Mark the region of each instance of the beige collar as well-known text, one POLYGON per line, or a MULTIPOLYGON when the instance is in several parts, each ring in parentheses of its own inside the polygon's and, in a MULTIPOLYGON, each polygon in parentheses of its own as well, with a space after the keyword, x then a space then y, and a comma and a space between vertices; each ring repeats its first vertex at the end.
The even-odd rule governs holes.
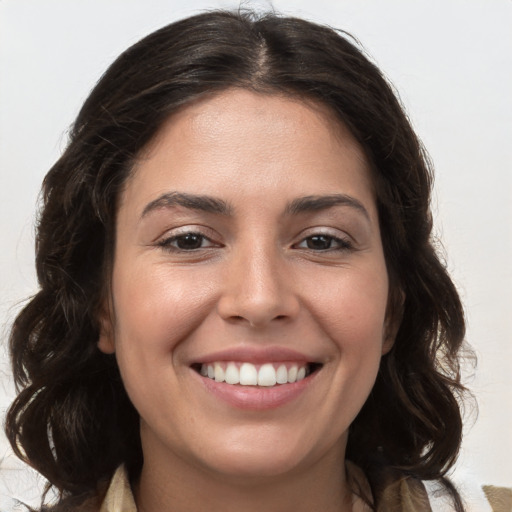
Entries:
MULTIPOLYGON (((382 502, 379 507, 379 511, 391 511, 395 512, 399 510, 405 512, 431 510, 425 490, 422 485, 420 490, 413 487, 413 483, 403 479, 385 488, 382 498, 382 502)), ((120 466, 114 474, 111 481, 99 512, 138 512, 130 485, 127 472, 124 466, 120 466)), ((512 489, 498 488, 488 486, 483 488, 494 512, 512 512, 512 489)), ((368 483, 362 471, 352 463, 347 462, 347 471, 364 493, 371 493, 368 483)))
MULTIPOLYGON (((130 485, 128 475, 123 464, 115 472, 110 482, 107 492, 103 501, 99 512, 137 512, 137 509, 132 491, 130 485)), ((347 470, 353 479, 357 482, 361 489, 371 496, 371 492, 368 483, 361 470, 353 464, 348 461, 346 462, 347 470)))
POLYGON ((124 466, 120 466, 116 471, 111 481, 100 510, 99 512, 137 512, 135 501, 130 487, 128 475, 124 466))

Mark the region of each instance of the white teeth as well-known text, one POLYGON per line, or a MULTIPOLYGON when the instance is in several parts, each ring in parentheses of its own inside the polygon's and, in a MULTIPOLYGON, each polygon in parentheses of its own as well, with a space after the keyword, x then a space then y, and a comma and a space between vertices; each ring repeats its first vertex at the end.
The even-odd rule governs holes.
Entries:
POLYGON ((285 365, 280 365, 276 373, 276 382, 279 384, 284 384, 288 382, 288 372, 285 365))
POLYGON ((249 386, 256 386, 271 387, 277 384, 284 384, 297 382, 304 379, 307 374, 307 365, 300 366, 297 364, 279 364, 265 363, 258 367, 252 363, 220 362, 215 362, 208 364, 202 364, 199 372, 202 376, 207 377, 218 382, 223 382, 234 385, 238 384, 249 386))
POLYGON ((225 374, 225 382, 229 384, 238 384, 240 381, 240 373, 237 367, 234 363, 230 362, 232 363, 228 363, 225 374))
POLYGON ((220 363, 215 363, 214 366, 214 377, 216 382, 223 382, 225 379, 225 373, 220 363))
POLYGON ((268 386, 268 387, 276 385, 276 371, 272 364, 265 364, 260 367, 258 374, 258 385, 261 386, 268 386))
POLYGON ((247 363, 243 363, 240 368, 240 384, 245 385, 257 385, 258 373, 256 368, 253 364, 247 363))

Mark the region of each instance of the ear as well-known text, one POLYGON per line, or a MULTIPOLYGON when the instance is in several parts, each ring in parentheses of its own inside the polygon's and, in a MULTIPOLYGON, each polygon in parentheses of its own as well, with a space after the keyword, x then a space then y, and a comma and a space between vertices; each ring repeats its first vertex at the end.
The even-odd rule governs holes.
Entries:
POLYGON ((388 353, 392 348, 395 342, 396 336, 402 321, 405 298, 405 294, 401 288, 398 292, 392 293, 389 299, 384 326, 382 349, 381 353, 384 355, 388 353))
POLYGON ((97 345, 100 351, 106 354, 111 354, 115 353, 114 329, 110 305, 104 303, 101 308, 98 315, 100 331, 97 345))
POLYGON ((381 352, 381 355, 384 355, 388 353, 392 348, 394 344, 396 335, 398 328, 391 330, 386 324, 385 327, 384 335, 381 352))

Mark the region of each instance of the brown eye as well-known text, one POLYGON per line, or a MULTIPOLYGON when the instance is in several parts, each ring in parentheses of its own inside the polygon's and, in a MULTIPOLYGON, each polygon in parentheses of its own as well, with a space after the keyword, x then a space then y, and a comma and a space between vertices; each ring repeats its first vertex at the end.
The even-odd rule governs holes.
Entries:
POLYGON ((158 245, 168 250, 177 251, 192 251, 215 246, 216 245, 205 236, 199 233, 189 232, 167 238, 159 242, 158 245))
POLYGON ((184 235, 176 237, 174 241, 177 248, 184 250, 192 250, 200 248, 202 245, 204 238, 203 236, 198 234, 193 233, 189 233, 184 235))
POLYGON ((314 251, 327 251, 331 250, 335 251, 352 249, 352 245, 350 241, 327 235, 321 234, 317 234, 308 237, 302 240, 296 247, 302 249, 306 249, 314 251))
POLYGON ((308 249, 317 250, 326 250, 332 248, 333 243, 334 239, 331 237, 323 235, 317 235, 306 238, 306 244, 308 249))

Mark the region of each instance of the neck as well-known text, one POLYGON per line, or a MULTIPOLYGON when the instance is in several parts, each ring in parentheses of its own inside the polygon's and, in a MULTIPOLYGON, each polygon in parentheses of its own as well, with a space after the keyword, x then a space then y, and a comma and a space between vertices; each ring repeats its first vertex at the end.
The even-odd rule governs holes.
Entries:
POLYGON ((325 512, 352 512, 364 510, 353 498, 346 479, 343 449, 333 451, 313 464, 308 464, 305 470, 297 469, 284 475, 242 477, 234 475, 221 474, 211 469, 191 464, 178 457, 162 451, 160 457, 155 456, 145 460, 140 479, 135 488, 135 498, 139 512, 160 512, 168 510, 175 512, 185 512, 198 511, 207 509, 211 512, 259 512, 263 509, 267 512, 309 512, 313 510, 321 510, 325 512))

